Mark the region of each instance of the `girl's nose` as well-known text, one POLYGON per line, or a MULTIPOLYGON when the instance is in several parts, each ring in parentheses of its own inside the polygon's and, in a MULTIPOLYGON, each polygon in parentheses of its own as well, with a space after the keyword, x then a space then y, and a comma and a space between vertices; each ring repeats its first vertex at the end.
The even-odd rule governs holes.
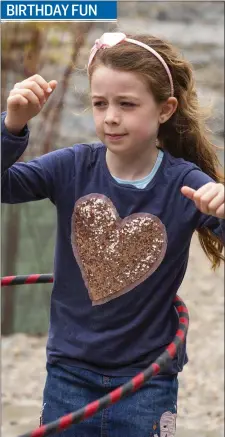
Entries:
POLYGON ((120 117, 117 110, 113 108, 108 108, 105 115, 105 123, 110 124, 118 124, 120 119, 120 117))

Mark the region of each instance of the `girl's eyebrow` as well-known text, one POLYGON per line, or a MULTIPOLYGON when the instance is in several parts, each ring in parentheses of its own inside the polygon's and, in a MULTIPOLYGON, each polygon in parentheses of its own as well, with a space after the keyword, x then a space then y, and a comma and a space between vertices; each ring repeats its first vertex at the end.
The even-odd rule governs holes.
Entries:
MULTIPOLYGON (((137 101, 139 100, 138 97, 133 96, 135 95, 119 95, 117 96, 116 97, 116 98, 120 98, 127 99, 137 100, 137 101)), ((96 94, 91 97, 93 98, 106 98, 105 96, 97 95, 96 94)))

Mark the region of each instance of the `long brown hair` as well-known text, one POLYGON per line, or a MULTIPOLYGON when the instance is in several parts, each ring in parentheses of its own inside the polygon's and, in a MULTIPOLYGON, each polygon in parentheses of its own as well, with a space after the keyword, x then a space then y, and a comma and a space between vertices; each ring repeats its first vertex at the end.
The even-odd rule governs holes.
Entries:
MULTIPOLYGON (((206 125, 206 113, 200 106, 198 101, 192 65, 187 60, 183 59, 179 51, 168 42, 157 37, 149 35, 127 35, 127 37, 138 40, 154 48, 162 57, 166 62, 172 75, 174 87, 174 95, 177 99, 178 103, 177 109, 170 119, 165 123, 161 124, 158 133, 158 139, 161 147, 162 147, 175 157, 181 157, 186 160, 194 163, 204 172, 217 182, 224 182, 223 176, 219 174, 219 162, 216 151, 216 146, 213 145, 209 137, 210 132, 206 125)), ((99 50, 95 56, 89 69, 90 79, 95 68, 100 64, 116 69, 140 74, 146 81, 149 88, 158 103, 164 102, 171 96, 171 92, 169 80, 166 71, 157 58, 145 49, 139 46, 123 41, 123 42, 107 49, 99 50)), ((223 244, 215 234, 208 229, 203 227, 197 231, 200 243, 204 251, 211 262, 214 269, 220 265, 220 261, 224 260, 223 251, 223 244)))

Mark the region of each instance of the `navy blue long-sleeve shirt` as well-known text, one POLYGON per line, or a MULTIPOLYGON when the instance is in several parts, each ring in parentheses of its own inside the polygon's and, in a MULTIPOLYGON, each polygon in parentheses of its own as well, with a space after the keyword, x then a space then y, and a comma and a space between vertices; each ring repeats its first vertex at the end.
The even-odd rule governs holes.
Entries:
MULTIPOLYGON (((2 202, 12 204, 49 198, 55 206, 57 215, 57 231, 54 268, 54 281, 51 299, 50 322, 47 350, 47 360, 51 363, 62 362, 88 369, 110 376, 119 375, 132 376, 155 360, 172 340, 177 329, 178 319, 173 303, 186 271, 190 244, 193 233, 197 228, 208 227, 222 239, 224 235, 224 221, 201 213, 192 201, 183 196, 180 190, 184 184, 196 189, 213 180, 194 164, 174 157, 165 151, 162 162, 155 176, 143 190, 130 185, 121 185, 111 176, 106 163, 106 148, 104 144, 78 144, 72 147, 57 150, 26 163, 16 162, 28 145, 29 133, 27 125, 19 136, 9 133, 4 124, 5 112, 2 116, 2 202), (164 251, 163 258, 155 270, 131 289, 104 303, 93 306, 80 264, 75 256, 71 240, 72 219, 76 202, 87 196, 105 195, 104 199, 109 199, 122 220, 133 214, 145 213, 155 216, 164 229, 164 251)), ((178 373, 187 361, 186 351, 184 345, 165 373, 178 373)))

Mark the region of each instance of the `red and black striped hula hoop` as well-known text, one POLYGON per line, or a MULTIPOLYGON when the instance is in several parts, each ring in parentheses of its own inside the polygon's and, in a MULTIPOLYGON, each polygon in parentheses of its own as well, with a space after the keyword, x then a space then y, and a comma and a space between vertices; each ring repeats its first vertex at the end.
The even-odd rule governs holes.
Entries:
MULTIPOLYGON (((68 428, 73 424, 77 424, 94 415, 98 412, 104 409, 130 395, 142 387, 151 377, 156 375, 166 367, 170 360, 174 358, 177 353, 178 349, 184 341, 187 334, 189 323, 189 317, 187 307, 179 296, 176 296, 174 300, 174 305, 178 313, 179 323, 174 339, 160 356, 145 370, 137 375, 125 384, 119 387, 103 397, 85 406, 74 412, 68 414, 62 417, 57 420, 41 426, 34 430, 18 437, 44 437, 54 433, 57 433, 68 428)), ((1 280, 2 286, 43 282, 53 282, 53 275, 49 274, 47 275, 39 275, 19 276, 3 277, 1 280)))
POLYGON ((8 286, 26 284, 46 283, 52 283, 53 281, 53 274, 32 274, 28 275, 7 276, 1 278, 1 286, 8 286))

